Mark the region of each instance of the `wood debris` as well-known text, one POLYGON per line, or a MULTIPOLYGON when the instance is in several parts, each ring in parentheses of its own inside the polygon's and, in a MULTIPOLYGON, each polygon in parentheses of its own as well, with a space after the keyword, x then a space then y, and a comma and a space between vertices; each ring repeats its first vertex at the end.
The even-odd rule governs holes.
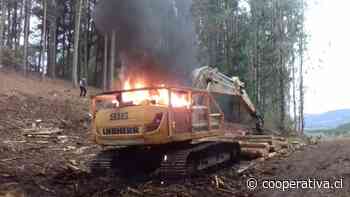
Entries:
POLYGON ((44 137, 48 137, 55 134, 58 134, 62 133, 62 130, 58 128, 33 128, 29 129, 24 129, 24 135, 29 137, 36 136, 44 137))
POLYGON ((80 171, 81 169, 77 166, 79 166, 78 162, 75 160, 69 160, 66 164, 66 166, 70 169, 74 171, 80 171))
POLYGON ((247 164, 249 165, 243 166, 236 171, 239 175, 246 171, 250 169, 257 164, 255 163, 257 162, 250 162, 252 163, 247 164))
POLYGON ((143 196, 143 193, 138 190, 131 187, 127 187, 127 190, 132 193, 140 196, 143 196))
POLYGON ((65 152, 69 151, 74 150, 77 148, 73 146, 68 146, 64 148, 63 149, 64 153, 65 152))
POLYGON ((85 146, 85 147, 81 147, 77 149, 74 153, 76 154, 80 154, 85 153, 83 152, 91 147, 85 146))
POLYGON ((55 191, 48 188, 42 185, 38 184, 38 185, 40 189, 50 193, 55 193, 55 191))
POLYGON ((15 157, 13 158, 9 158, 0 160, 2 162, 6 162, 16 160, 21 158, 15 157))
POLYGON ((224 182, 221 178, 216 175, 214 177, 214 182, 216 186, 216 188, 220 188, 224 186, 224 182))

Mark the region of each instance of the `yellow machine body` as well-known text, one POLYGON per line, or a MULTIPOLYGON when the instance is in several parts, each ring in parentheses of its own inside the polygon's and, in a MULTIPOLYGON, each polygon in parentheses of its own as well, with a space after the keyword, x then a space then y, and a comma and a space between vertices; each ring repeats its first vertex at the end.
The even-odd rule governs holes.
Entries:
POLYGON ((92 123, 92 133, 94 142, 102 146, 134 146, 157 145, 189 141, 209 137, 221 136, 224 135, 223 129, 224 115, 219 106, 208 92, 189 88, 157 87, 147 88, 110 92, 105 93, 92 97, 91 109, 93 118, 92 123), (137 104, 123 101, 123 96, 129 94, 138 94, 153 91, 161 90, 166 93, 165 98, 166 101, 161 104, 150 97, 137 104), (178 106, 174 104, 177 99, 175 95, 180 96, 188 102, 186 104, 178 106))

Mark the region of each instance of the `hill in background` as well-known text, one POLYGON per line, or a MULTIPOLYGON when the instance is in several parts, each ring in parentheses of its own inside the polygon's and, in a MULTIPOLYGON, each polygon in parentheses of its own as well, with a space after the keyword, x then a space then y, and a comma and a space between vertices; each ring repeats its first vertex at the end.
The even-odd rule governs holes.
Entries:
POLYGON ((308 135, 315 136, 322 136, 331 137, 346 136, 350 136, 350 122, 339 126, 336 128, 332 129, 328 129, 312 130, 307 130, 304 132, 308 135))
POLYGON ((306 114, 305 117, 305 129, 308 130, 318 130, 331 129, 335 129, 340 126, 350 122, 350 109, 344 109, 340 110, 337 110, 324 113, 320 114, 306 114))

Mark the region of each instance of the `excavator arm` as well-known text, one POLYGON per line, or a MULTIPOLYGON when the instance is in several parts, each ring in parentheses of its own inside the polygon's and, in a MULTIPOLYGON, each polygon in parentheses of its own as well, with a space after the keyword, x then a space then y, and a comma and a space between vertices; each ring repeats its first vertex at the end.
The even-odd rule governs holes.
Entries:
POLYGON ((222 94, 226 94, 230 95, 237 96, 242 100, 244 104, 251 114, 257 121, 256 125, 258 130, 262 128, 263 121, 262 117, 258 114, 256 109, 254 105, 250 99, 245 89, 245 84, 241 81, 240 81, 239 77, 229 77, 222 73, 218 69, 209 66, 205 66, 194 70, 192 74, 192 78, 193 86, 200 89, 205 89, 210 92, 222 94))

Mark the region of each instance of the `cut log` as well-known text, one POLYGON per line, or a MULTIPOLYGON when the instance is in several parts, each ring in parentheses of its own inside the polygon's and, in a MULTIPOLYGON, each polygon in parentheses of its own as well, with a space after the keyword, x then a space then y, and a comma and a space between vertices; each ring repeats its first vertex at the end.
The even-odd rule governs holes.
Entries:
MULTIPOLYGON (((273 152, 280 149, 280 147, 276 141, 267 139, 252 139, 254 140, 250 140, 246 143, 255 144, 266 144, 269 145, 265 148, 268 148, 270 152, 273 152)), ((256 147, 251 147, 254 148, 256 147)), ((257 148, 259 148, 258 146, 257 148)))
POLYGON ((280 137, 269 135, 246 135, 248 136, 239 137, 239 139, 244 140, 250 140, 248 141, 253 140, 273 140, 282 141, 286 141, 286 139, 282 137, 280 137))
POLYGON ((267 139, 250 139, 247 141, 254 143, 266 143, 270 145, 273 145, 273 140, 267 139))
POLYGON ((248 140, 259 139, 273 140, 273 136, 269 135, 248 135, 240 137, 242 139, 248 140))
POLYGON ((289 145, 287 141, 283 142, 279 142, 279 144, 280 144, 282 148, 288 148, 289 145))
POLYGON ((287 139, 283 137, 276 137, 275 135, 274 139, 282 142, 287 142, 287 139))
POLYGON ((241 148, 241 155, 246 158, 249 159, 255 159, 261 157, 267 157, 269 152, 267 152, 269 151, 265 149, 251 148, 241 148))
POLYGON ((267 143, 258 143, 247 141, 241 141, 239 142, 242 149, 243 148, 258 148, 265 149, 269 150, 270 149, 270 145, 267 143))

